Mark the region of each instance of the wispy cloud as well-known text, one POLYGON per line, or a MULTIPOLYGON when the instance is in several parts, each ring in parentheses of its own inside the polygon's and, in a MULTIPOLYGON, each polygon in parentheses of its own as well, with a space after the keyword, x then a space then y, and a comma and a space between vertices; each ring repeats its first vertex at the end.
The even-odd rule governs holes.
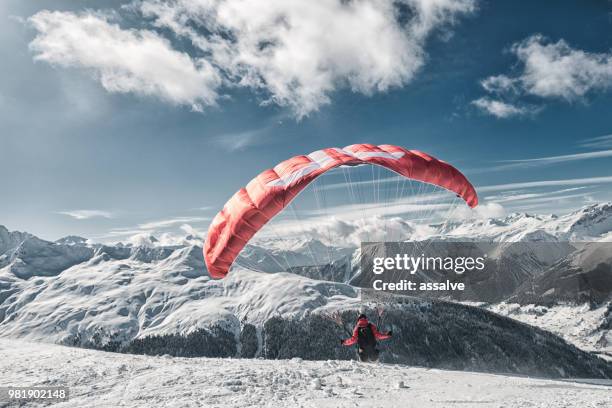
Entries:
POLYGON ((71 210, 67 211, 60 211, 56 213, 68 216, 78 220, 82 220, 96 218, 104 218, 109 219, 114 217, 113 213, 108 211, 98 210, 71 210))
POLYGON ((210 221, 211 217, 175 217, 172 218, 160 220, 139 224, 138 227, 141 230, 154 230, 172 227, 178 225, 189 223, 194 223, 201 222, 210 221))
POLYGON ((271 128, 269 125, 261 128, 226 134, 212 137, 212 142, 224 149, 231 152, 243 150, 249 147, 265 144, 269 140, 268 134, 271 128))
POLYGON ((566 194, 556 195, 552 194, 548 195, 544 194, 539 197, 524 198, 520 200, 515 200, 514 205, 522 205, 540 203, 545 203, 553 201, 559 202, 566 201, 572 199, 584 199, 584 194, 566 194))
POLYGON ((612 176, 602 176, 600 177, 574 178, 572 179, 548 180, 502 184, 492 185, 477 187, 476 190, 480 193, 490 191, 499 191, 515 189, 520 189, 555 186, 570 186, 574 185, 583 186, 586 184, 603 184, 612 183, 612 176))
POLYGON ((522 201, 530 199, 537 199, 537 198, 554 196, 574 191, 581 190, 585 189, 587 187, 574 187, 576 188, 571 188, 547 192, 533 193, 517 193, 511 192, 508 194, 502 194, 491 196, 484 197, 486 201, 491 201, 495 202, 502 203, 517 201, 522 201))
POLYGON ((536 158, 507 160, 501 161, 502 165, 487 168, 489 171, 494 170, 504 170, 511 169, 528 168, 568 162, 594 159, 612 157, 612 149, 608 150, 596 151, 591 152, 570 154, 565 155, 551 156, 536 158))
POLYGON ((154 241, 163 244, 173 245, 184 241, 186 234, 198 237, 206 236, 204 231, 191 225, 193 223, 197 225, 198 223, 210 221, 211 217, 175 217, 151 221, 139 224, 135 226, 121 227, 112 228, 105 234, 100 235, 94 238, 104 241, 108 240, 113 241, 121 239, 136 245, 146 245, 153 244, 154 241))
POLYGON ((588 139, 584 140, 580 145, 580 146, 588 148, 598 148, 603 149, 608 148, 612 148, 612 133, 611 135, 607 135, 588 139))

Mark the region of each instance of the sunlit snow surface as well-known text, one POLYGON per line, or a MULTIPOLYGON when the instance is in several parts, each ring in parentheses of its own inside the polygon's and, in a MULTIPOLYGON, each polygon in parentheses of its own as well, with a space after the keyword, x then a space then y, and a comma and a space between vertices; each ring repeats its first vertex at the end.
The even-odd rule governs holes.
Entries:
POLYGON ((53 406, 58 407, 224 407, 314 407, 318 408, 367 407, 441 407, 578 407, 612 407, 612 385, 599 381, 557 381, 455 371, 448 371, 393 365, 368 364, 349 361, 260 360, 157 357, 119 354, 10 340, 0 338, 0 376, 4 385, 70 386, 70 400, 53 406))
POLYGON ((552 332, 561 336, 567 341, 585 350, 597 351, 601 356, 612 361, 612 332, 600 329, 607 310, 607 305, 592 309, 586 304, 580 305, 562 304, 551 307, 500 303, 486 308, 500 314, 552 332))

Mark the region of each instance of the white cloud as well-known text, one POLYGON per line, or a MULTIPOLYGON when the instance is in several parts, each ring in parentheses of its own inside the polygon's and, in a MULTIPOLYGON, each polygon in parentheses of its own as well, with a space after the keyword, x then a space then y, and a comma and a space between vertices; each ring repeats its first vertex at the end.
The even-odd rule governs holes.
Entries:
POLYGON ((78 220, 82 220, 96 218, 105 218, 109 219, 113 217, 113 215, 111 212, 100 210, 72 210, 68 211, 61 211, 57 213, 68 216, 78 220))
POLYGON ((198 229, 188 224, 184 224, 180 226, 180 230, 188 234, 189 235, 203 239, 206 235, 206 231, 198 229))
POLYGON ((171 30, 178 36, 190 39, 234 84, 264 91, 269 98, 268 102, 291 108, 297 117, 301 117, 330 102, 331 94, 338 89, 345 88, 367 95, 406 85, 425 62, 424 42, 434 29, 448 27, 458 16, 475 10, 475 0, 365 0, 355 1, 333 0, 269 0, 265 2, 252 2, 241 0, 209 1, 195 0, 145 0, 139 3, 139 9, 146 17, 154 19, 154 24, 171 30), (405 22, 400 21, 401 7, 410 9, 403 17, 411 17, 405 22))
POLYGON ((542 198, 556 196, 565 193, 584 189, 585 187, 574 187, 576 188, 571 188, 554 191, 547 192, 533 193, 515 193, 511 192, 507 194, 502 194, 494 196, 489 196, 484 199, 487 201, 499 203, 505 202, 520 201, 534 199, 538 199, 542 198))
POLYGON ((332 246, 340 242, 350 246, 358 247, 361 242, 386 241, 396 241, 411 238, 416 238, 419 233, 426 231, 431 232, 430 228, 423 224, 415 224, 400 217, 383 217, 379 215, 361 217, 353 219, 341 219, 334 217, 286 222, 276 225, 272 224, 265 226, 258 238, 297 237, 315 239, 332 246))
POLYGON ((407 85, 426 62, 426 40, 436 31, 448 31, 458 17, 474 12, 476 0, 291 0, 268 0, 264 3, 241 0, 139 0, 120 10, 141 13, 140 29, 122 29, 107 16, 91 11, 79 13, 41 11, 28 19, 38 33, 30 45, 36 59, 60 66, 84 68, 92 72, 107 91, 155 96, 173 104, 192 106, 195 111, 216 103, 221 88, 248 87, 263 96, 265 102, 289 108, 296 117, 302 117, 329 103, 335 90, 346 89, 367 95, 407 85), (189 54, 176 50, 165 36, 170 32, 180 40, 187 39, 193 44, 189 54))
POLYGON ((231 152, 243 150, 248 147, 254 146, 263 143, 265 139, 265 135, 270 128, 266 127, 264 128, 256 129, 233 133, 225 134, 213 137, 211 140, 222 148, 231 152))
POLYGON ((210 221, 210 217, 175 217, 172 218, 148 222, 140 224, 135 227, 113 228, 106 234, 97 237, 98 239, 107 240, 114 242, 118 239, 136 246, 183 245, 191 245, 204 238, 207 233, 189 224, 210 221))
POLYGON ((471 102, 483 112, 490 114, 498 118, 508 118, 517 116, 521 116, 537 112, 537 109, 530 109, 524 106, 518 106, 505 102, 487 97, 482 97, 471 102))
POLYGON ((574 186, 572 185, 583 186, 589 184, 603 184, 612 183, 612 176, 603 176, 599 177, 593 177, 555 180, 547 180, 527 182, 522 182, 475 187, 479 193, 490 191, 500 191, 514 189, 520 189, 555 186, 574 186))
POLYGON ((506 212, 504 208, 501 204, 492 202, 490 203, 480 203, 476 208, 471 208, 467 206, 463 206, 459 207, 449 215, 453 219, 463 220, 472 219, 479 219, 500 218, 505 216, 506 212))
POLYGON ((190 245, 197 244, 201 244, 203 243, 191 240, 187 240, 184 236, 167 232, 156 235, 155 236, 146 232, 141 232, 128 237, 124 241, 134 246, 154 247, 161 246, 190 245))
POLYGON ((579 146, 590 148, 612 148, 612 135, 606 135, 584 140, 579 146))
POLYGON ((174 50, 168 40, 151 31, 143 30, 126 30, 109 22, 107 17, 89 12, 78 14, 67 12, 56 12, 42 11, 29 18, 30 22, 38 32, 30 46, 36 60, 64 67, 76 67, 88 69, 100 82, 107 91, 119 93, 133 93, 141 95, 154 96, 173 104, 190 106, 195 110, 200 110, 205 106, 215 104, 217 97, 217 89, 221 81, 219 75, 210 63, 203 59, 194 59, 185 53, 174 50))
POLYGON ((612 150, 600 150, 602 151, 597 151, 564 155, 542 157, 538 158, 524 159, 508 160, 502 161, 503 165, 488 168, 489 171, 496 170, 502 170, 520 168, 527 168, 561 163, 573 161, 578 161, 602 158, 612 157, 612 150))
POLYGON ((481 86, 488 92, 498 94, 504 94, 510 92, 518 92, 517 80, 509 77, 505 75, 499 75, 495 76, 492 76, 481 81, 481 86))
POLYGON ((570 47, 563 39, 555 43, 550 43, 540 35, 535 35, 513 46, 513 51, 524 66, 524 70, 518 78, 522 87, 527 93, 546 98, 550 97, 571 100, 584 96, 588 92, 594 90, 604 90, 612 86, 612 53, 591 53, 570 47))
POLYGON ((589 92, 605 91, 612 87, 612 52, 602 53, 593 53, 574 48, 562 39, 556 42, 551 42, 541 35, 533 35, 524 40, 513 45, 511 51, 517 58, 520 64, 520 71, 515 75, 500 75, 492 76, 481 81, 482 88, 490 94, 495 94, 499 100, 493 100, 489 98, 480 98, 472 103, 494 116, 502 118, 513 116, 515 110, 504 109, 519 97, 531 96, 543 99, 558 99, 568 101, 574 101, 584 98, 589 92), (497 106, 493 106, 493 102, 498 102, 497 106))
POLYGON ((160 220, 139 224, 138 227, 141 230, 153 230, 172 227, 181 224, 199 222, 209 221, 212 219, 209 217, 176 217, 172 218, 160 220))

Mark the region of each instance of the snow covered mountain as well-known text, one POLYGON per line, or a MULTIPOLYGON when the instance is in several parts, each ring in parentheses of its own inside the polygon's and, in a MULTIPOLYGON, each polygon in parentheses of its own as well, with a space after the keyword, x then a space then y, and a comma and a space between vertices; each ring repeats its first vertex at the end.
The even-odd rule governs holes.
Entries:
MULTIPOLYGON (((262 356, 270 358, 351 358, 350 350, 337 348, 337 339, 346 336, 346 328, 328 316, 340 313, 342 321, 348 327, 358 309, 364 307, 359 289, 346 283, 354 276, 360 253, 353 248, 335 247, 313 240, 261 241, 245 249, 235 270, 223 281, 210 280, 204 267, 201 243, 189 236, 176 245, 162 245, 151 236, 144 245, 96 244, 79 237, 68 237, 51 243, 26 233, 8 232, 3 226, 0 230, 0 336, 140 353, 225 356, 262 356), (312 331, 322 332, 320 344, 307 338, 312 331), (272 266, 271 273, 259 273, 272 266)), ((397 333, 393 353, 382 354, 388 361, 452 368, 517 372, 527 374, 573 376, 611 376, 612 368, 546 332, 489 313, 481 309, 437 301, 413 299, 388 306, 386 324, 397 333), (464 335, 476 329, 480 333, 477 339, 464 335), (535 363, 535 358, 546 360, 544 365, 535 363), (504 350, 501 356, 494 350, 504 350), (557 350, 554 358, 550 350, 557 350)), ((448 223, 437 237, 452 240, 527 241, 552 243, 552 250, 531 254, 517 265, 511 284, 517 287, 540 266, 562 261, 568 250, 564 239, 606 239, 611 230, 612 205, 603 204, 589 207, 563 217, 513 215, 500 220, 472 221, 448 223)), ((511 258, 515 254, 513 245, 508 245, 496 256, 511 258)))
POLYGON ((564 215, 540 215, 521 213, 514 213, 500 219, 481 219, 469 221, 452 221, 444 224, 439 231, 440 237, 465 239, 471 237, 476 241, 514 242, 523 241, 546 241, 550 240, 565 241, 596 241, 605 239, 612 230, 612 203, 601 203, 590 205, 564 215))

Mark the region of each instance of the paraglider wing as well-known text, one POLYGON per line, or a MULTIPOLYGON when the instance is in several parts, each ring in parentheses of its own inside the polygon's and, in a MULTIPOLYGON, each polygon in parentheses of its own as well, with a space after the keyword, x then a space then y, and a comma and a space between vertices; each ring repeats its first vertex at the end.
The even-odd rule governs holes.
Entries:
POLYGON ((204 257, 210 276, 217 279, 225 277, 239 253, 252 237, 271 219, 291 202, 309 183, 328 170, 344 165, 372 164, 387 168, 407 178, 439 186, 453 192, 463 199, 471 207, 475 207, 479 202, 474 188, 463 174, 449 164, 419 151, 406 149, 391 145, 354 144, 343 148, 329 148, 316 151, 307 155, 296 156, 280 163, 271 169, 265 170, 232 196, 213 220, 209 228, 204 246, 204 257))

